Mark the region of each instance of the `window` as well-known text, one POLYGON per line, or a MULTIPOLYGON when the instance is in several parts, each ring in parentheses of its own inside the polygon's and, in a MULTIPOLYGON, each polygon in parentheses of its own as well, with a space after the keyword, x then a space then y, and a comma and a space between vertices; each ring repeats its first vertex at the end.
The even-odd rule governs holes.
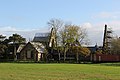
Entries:
POLYGON ((33 60, 34 56, 34 51, 31 51, 31 57, 33 60))
POLYGON ((31 51, 27 51, 27 58, 31 58, 31 51))

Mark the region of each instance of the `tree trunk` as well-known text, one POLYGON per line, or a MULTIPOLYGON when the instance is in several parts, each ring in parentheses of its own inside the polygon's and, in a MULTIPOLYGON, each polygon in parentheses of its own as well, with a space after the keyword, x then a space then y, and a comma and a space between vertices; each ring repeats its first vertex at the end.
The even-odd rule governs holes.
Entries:
POLYGON ((66 50, 64 50, 64 61, 65 63, 66 55, 66 50))
POLYGON ((76 56, 76 62, 77 64, 79 59, 78 56, 79 56, 77 51, 76 56))
POLYGON ((14 43, 14 61, 18 60, 17 59, 16 51, 16 47, 14 43))
POLYGON ((59 63, 60 61, 60 51, 58 55, 59 57, 59 63))

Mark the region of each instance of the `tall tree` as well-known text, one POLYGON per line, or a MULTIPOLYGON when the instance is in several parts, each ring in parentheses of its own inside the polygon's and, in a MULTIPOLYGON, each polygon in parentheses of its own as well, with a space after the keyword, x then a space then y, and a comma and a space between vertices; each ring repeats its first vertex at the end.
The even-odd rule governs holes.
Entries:
POLYGON ((3 40, 7 37, 6 36, 0 35, 0 42, 5 41, 3 40))
POLYGON ((5 58, 7 46, 4 44, 0 44, 0 59, 3 58, 1 59, 5 58))
POLYGON ((25 43, 26 41, 27 40, 20 35, 18 34, 13 34, 13 35, 9 37, 9 41, 12 42, 13 42, 14 50, 13 49, 14 57, 15 62, 17 60, 16 51, 16 44, 18 44, 18 45, 22 43, 25 43))
POLYGON ((8 45, 9 41, 7 42, 6 36, 0 35, 0 59, 3 58, 1 59, 6 59, 7 57, 7 53, 8 45))
POLYGON ((59 32, 60 28, 64 25, 64 22, 62 20, 58 19, 51 19, 51 20, 47 22, 47 23, 49 27, 54 29, 56 38, 56 45, 58 45, 59 39, 59 32))
POLYGON ((112 39, 111 46, 111 53, 114 54, 120 54, 120 38, 116 37, 112 39))
MULTIPOLYGON (((64 60, 65 62, 66 54, 67 50, 69 50, 69 48, 72 53, 72 49, 70 49, 73 45, 75 45, 74 41, 75 43, 77 41, 79 45, 77 46, 81 46, 80 45, 85 38, 86 38, 86 34, 85 30, 80 27, 81 26, 73 25, 65 25, 63 29, 62 27, 62 31, 61 29, 60 34, 61 40, 60 38, 63 48, 64 46, 64 60)), ((77 49, 78 49, 78 47, 74 47, 77 49)), ((75 49, 74 48, 74 50, 75 50, 75 49)), ((77 59, 78 61, 78 58, 77 59)))
POLYGON ((81 45, 82 43, 87 36, 87 34, 85 30, 86 29, 81 28, 80 26, 74 25, 65 25, 64 29, 63 27, 61 31, 60 30, 61 41, 63 45, 67 43, 73 44, 75 40, 78 40, 80 43, 81 45))
POLYGON ((76 56, 76 60, 77 64, 79 60, 79 55, 81 55, 83 57, 89 56, 90 54, 90 50, 88 48, 80 46, 71 46, 70 49, 72 52, 73 54, 74 52, 76 56))
POLYGON ((14 43, 25 43, 26 41, 27 40, 20 35, 18 34, 13 34, 13 35, 9 37, 9 40, 14 43))

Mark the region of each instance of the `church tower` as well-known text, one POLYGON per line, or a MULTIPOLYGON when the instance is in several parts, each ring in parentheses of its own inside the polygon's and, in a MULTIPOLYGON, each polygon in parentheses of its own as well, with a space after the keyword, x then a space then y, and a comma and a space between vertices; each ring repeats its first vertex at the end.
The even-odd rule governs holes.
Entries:
POLYGON ((52 48, 57 46, 56 39, 56 34, 54 28, 52 28, 51 31, 50 36, 49 47, 53 47, 52 48))

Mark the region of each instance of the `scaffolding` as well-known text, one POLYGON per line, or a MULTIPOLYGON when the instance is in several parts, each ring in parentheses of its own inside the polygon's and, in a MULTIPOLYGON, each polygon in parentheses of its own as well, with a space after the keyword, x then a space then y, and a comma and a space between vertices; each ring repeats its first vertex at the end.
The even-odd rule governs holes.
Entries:
POLYGON ((111 28, 107 28, 107 25, 105 25, 104 33, 103 44, 103 53, 106 54, 110 54, 111 52, 111 46, 112 36, 112 32, 113 32, 111 28))

